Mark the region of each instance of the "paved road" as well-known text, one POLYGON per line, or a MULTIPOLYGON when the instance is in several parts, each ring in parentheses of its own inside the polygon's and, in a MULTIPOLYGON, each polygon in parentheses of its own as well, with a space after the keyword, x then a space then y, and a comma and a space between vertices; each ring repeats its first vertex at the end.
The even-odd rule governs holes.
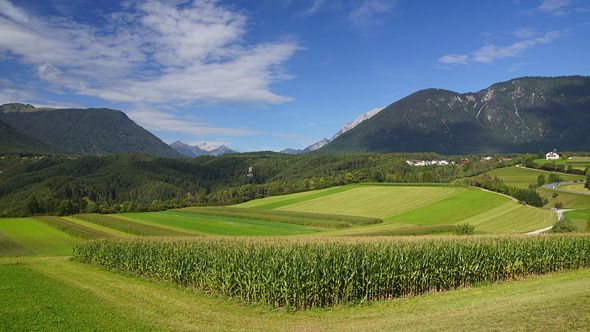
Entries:
POLYGON ((583 180, 578 180, 580 181, 568 181, 552 183, 543 185, 543 188, 553 190, 569 193, 580 194, 586 195, 590 195, 590 191, 586 193, 572 191, 561 189, 556 188, 557 185, 561 185, 577 183, 584 183, 587 181, 583 180))

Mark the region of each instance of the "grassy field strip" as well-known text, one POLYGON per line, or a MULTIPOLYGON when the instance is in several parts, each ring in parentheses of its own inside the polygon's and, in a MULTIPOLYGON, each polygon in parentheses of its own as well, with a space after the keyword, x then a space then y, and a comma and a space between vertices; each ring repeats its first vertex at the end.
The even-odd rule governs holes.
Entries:
POLYGON ((346 330, 350 331, 389 330, 586 330, 590 329, 590 302, 590 269, 558 273, 512 282, 373 303, 368 306, 343 306, 327 309, 314 309, 292 313, 270 310, 257 306, 247 306, 219 297, 196 294, 161 283, 135 278, 125 274, 113 273, 91 266, 70 262, 64 259, 27 259, 24 265, 0 266, 1 288, 11 300, 0 303, 4 315, 0 315, 0 327, 3 331, 48 329, 53 330, 67 330, 72 324, 79 329, 134 330, 229 330, 233 329, 268 330, 306 330, 323 331, 346 330), (52 296, 58 296, 60 300, 56 303, 52 296))
POLYGON ((398 222, 421 225, 456 224, 467 218, 478 214, 503 204, 512 200, 509 198, 476 189, 469 189, 458 194, 446 198, 430 204, 386 219, 386 221, 398 222))
MULTIPOLYGON (((63 260, 37 260, 30 263, 26 267, 64 285, 63 289, 75 289, 91 294, 91 300, 107 304, 108 308, 103 309, 105 313, 120 316, 114 313, 120 313, 124 316, 123 323, 128 319, 132 322, 142 321, 137 327, 133 326, 129 331, 146 330, 226 330, 247 328, 255 331, 257 326, 263 330, 274 329, 277 318, 286 318, 289 322, 294 322, 293 317, 259 307, 249 307, 230 301, 223 297, 209 296, 198 294, 178 288, 170 284, 161 282, 154 282, 130 276, 126 274, 117 274, 95 267, 63 260), (152 328, 141 328, 146 325, 152 328)), ((114 323, 121 323, 120 319, 114 323)), ((118 328, 112 330, 122 330, 118 328)))
MULTIPOLYGON (((236 206, 241 207, 246 207, 260 209, 276 209, 285 206, 293 204, 327 196, 347 191, 356 188, 357 187, 353 185, 345 186, 338 187, 317 191, 309 192, 309 195, 297 195, 299 194, 285 196, 273 197, 271 198, 283 198, 279 200, 266 201, 264 204, 257 204, 249 206, 247 205, 249 202, 244 203, 236 206)), ((254 203, 256 201, 249 201, 254 203)))
POLYGON ((56 230, 44 224, 36 222, 28 218, 11 218, 9 219, 0 219, 0 231, 25 248, 36 255, 43 256, 67 256, 71 255, 73 246, 83 241, 82 240, 72 237, 62 232, 56 230))
POLYGON ((128 233, 111 228, 100 225, 72 217, 61 217, 63 218, 70 221, 81 225, 86 227, 95 229, 103 232, 108 233, 114 236, 124 238, 131 238, 138 237, 138 235, 128 233))
POLYGON ((104 215, 95 213, 93 214, 80 214, 73 216, 76 218, 101 225, 106 227, 110 227, 122 231, 142 236, 189 236, 194 234, 184 231, 178 231, 171 229, 132 220, 119 218, 114 215, 104 215))
POLYGON ((14 241, 4 233, 0 231, 0 257, 14 257, 25 256, 34 255, 34 253, 30 251, 25 248, 19 243, 14 241))
POLYGON ((101 238, 107 238, 114 237, 112 234, 100 231, 93 228, 90 228, 57 216, 38 216, 33 218, 35 221, 43 223, 55 229, 63 232, 69 235, 85 240, 91 240, 101 238))
POLYGON ((404 212, 445 198, 449 196, 457 194, 468 189, 453 187, 392 187, 368 186, 366 187, 361 187, 328 196, 286 206, 276 209, 281 210, 335 214, 354 215, 380 218, 384 219, 404 212))
MULTIPOLYGON (((502 180, 507 186, 515 186, 521 188, 528 188, 529 184, 537 184, 537 178, 542 174, 546 176, 551 172, 520 167, 512 166, 511 167, 499 168, 486 173, 491 176, 496 176, 502 180)), ((576 181, 585 179, 585 176, 556 173, 566 181, 576 181)))
POLYGON ((387 233, 393 230, 410 227, 414 227, 417 225, 410 224, 387 222, 377 224, 360 227, 354 227, 330 230, 315 234, 321 236, 342 236, 340 235, 346 236, 363 235, 369 233, 387 233))
POLYGON ((171 220, 168 218, 164 218, 163 214, 160 214, 156 212, 149 212, 147 213, 127 213, 117 214, 116 217, 120 219, 127 220, 134 222, 142 223, 153 226, 172 230, 180 232, 184 232, 193 233, 197 235, 203 234, 199 232, 186 227, 181 227, 175 219, 171 220))
POLYGON ((461 222, 466 222, 475 226, 475 230, 494 233, 525 233, 551 226, 556 222, 557 218, 556 214, 551 211, 519 205, 511 201, 509 201, 503 204, 474 216, 465 219, 461 222))
POLYGON ((318 229, 306 226, 276 223, 261 221, 232 218, 228 218, 208 216, 167 211, 168 212, 128 214, 123 216, 137 221, 148 222, 164 226, 167 225, 172 225, 186 231, 190 231, 201 234, 218 235, 286 235, 318 232, 318 229))
POLYGON ((555 188, 560 189, 575 192, 590 194, 590 189, 586 188, 584 183, 573 183, 575 184, 571 184, 559 185, 555 188))
MULTIPOLYGON (((50 258, 45 262, 24 260, 24 265, 0 265, 0 289, 3 296, 0 302, 0 331, 35 331, 39 330, 56 331, 118 331, 151 330, 149 323, 131 312, 123 312, 120 307, 113 308, 111 303, 106 302, 87 289, 50 277, 43 273, 31 269, 31 265, 48 263, 62 273, 68 273, 67 269, 59 268, 66 261, 62 259, 55 264, 56 258, 50 258)), ((95 284, 96 280, 86 280, 90 284, 95 284)))

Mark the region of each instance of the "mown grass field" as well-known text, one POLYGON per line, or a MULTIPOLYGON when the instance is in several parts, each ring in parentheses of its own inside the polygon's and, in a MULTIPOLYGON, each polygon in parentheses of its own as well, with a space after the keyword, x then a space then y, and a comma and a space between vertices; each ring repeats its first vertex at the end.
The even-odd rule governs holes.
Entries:
POLYGON ((67 256, 71 255, 73 246, 83 241, 82 240, 71 236, 28 218, 11 218, 9 219, 0 219, 0 231, 13 241, 19 244, 29 252, 35 255, 42 256, 67 256))
POLYGON ((272 203, 268 203, 266 198, 238 205, 244 207, 268 206, 274 204, 279 211, 290 211, 343 214, 376 217, 381 218, 386 222, 359 228, 331 231, 330 235, 341 234, 390 234, 393 229, 416 226, 453 225, 468 222, 476 226, 476 231, 482 233, 525 233, 550 226, 557 220, 554 212, 519 205, 507 197, 473 188, 441 186, 424 186, 418 187, 396 186, 347 186, 352 189, 317 196, 311 199, 300 201, 293 200, 288 196, 272 197, 272 203))
POLYGON ((575 157, 571 159, 545 160, 547 159, 535 159, 535 161, 534 162, 540 165, 548 163, 554 163, 558 165, 572 166, 573 168, 578 169, 584 170, 586 167, 590 166, 590 157, 575 157))
MULTIPOLYGON (((288 196, 283 197, 284 201, 292 203, 275 208, 279 210, 309 212, 333 214, 355 215, 385 219, 411 209, 420 207, 466 190, 466 188, 456 187, 422 186, 418 187, 396 186, 349 186, 349 190, 334 193, 299 202, 292 202, 288 196)), ((263 198, 259 204, 265 204, 263 198)))
POLYGON ((585 187, 585 183, 574 183, 572 184, 557 185, 556 188, 559 189, 576 192, 590 194, 590 190, 589 189, 585 187))
MULTIPOLYGON (((528 188, 530 184, 537 184, 537 180, 540 174, 547 176, 550 172, 522 167, 510 166, 512 167, 499 168, 486 173, 491 176, 496 176, 502 180, 507 186, 515 186, 521 188, 528 188)), ((585 176, 557 173, 565 181, 573 181, 584 180, 585 176)))

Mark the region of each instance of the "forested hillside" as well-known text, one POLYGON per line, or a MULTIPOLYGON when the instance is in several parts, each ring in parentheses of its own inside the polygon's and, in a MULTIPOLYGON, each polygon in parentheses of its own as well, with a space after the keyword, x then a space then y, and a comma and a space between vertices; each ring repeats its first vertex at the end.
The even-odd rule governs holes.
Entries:
POLYGON ((17 104, 7 104, 0 106, 0 119, 17 129, 43 142, 53 146, 58 146, 66 153, 84 155, 102 155, 135 152, 166 157, 179 157, 182 156, 155 136, 129 119, 125 114, 119 111, 108 109, 57 109, 35 108, 31 105, 17 104))
POLYGON ((590 149, 590 77, 573 76, 555 78, 533 77, 520 78, 493 85, 476 93, 466 93, 462 94, 447 90, 431 89, 419 91, 392 104, 371 118, 335 139, 316 152, 322 153, 381 152, 434 152, 446 154, 489 153, 522 153, 552 149, 577 151, 590 149))
MULTIPOLYGON (((495 167, 510 165, 518 160, 499 162, 497 157, 490 161, 482 162, 474 155, 466 165, 457 165, 417 167, 408 165, 407 159, 437 160, 444 158, 436 154, 368 154, 299 156, 262 152, 217 157, 203 156, 196 158, 161 158, 135 154, 111 155, 102 157, 86 156, 75 159, 59 157, 36 159, 4 158, 0 163, 0 215, 28 215, 38 213, 49 214, 67 211, 80 212, 108 212, 156 210, 174 206, 199 205, 226 205, 245 201, 258 197, 277 195, 364 181, 383 182, 448 182, 460 177, 477 174, 495 167)), ((463 158, 453 157, 458 162, 463 158)))
POLYGON ((56 147, 51 146, 48 144, 44 143, 37 139, 20 131, 1 120, 0 121, 0 154, 9 154, 13 153, 24 154, 35 154, 58 153, 62 152, 56 147))

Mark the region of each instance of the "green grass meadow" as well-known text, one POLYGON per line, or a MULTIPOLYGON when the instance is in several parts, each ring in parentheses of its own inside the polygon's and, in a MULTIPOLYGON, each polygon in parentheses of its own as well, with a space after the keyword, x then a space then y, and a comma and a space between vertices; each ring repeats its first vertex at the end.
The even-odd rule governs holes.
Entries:
MULTIPOLYGON (((510 167, 496 169, 486 173, 491 176, 496 176, 502 180, 507 186, 515 186, 521 188, 528 188, 530 184, 537 184, 537 180, 540 174, 546 176, 551 172, 549 172, 521 167, 512 166, 510 167)), ((565 181, 573 181, 584 180, 585 176, 557 173, 565 181)))
POLYGON ((308 200, 293 200, 289 196, 273 197, 270 203, 263 199, 239 205, 240 207, 253 206, 269 206, 274 203, 275 210, 341 214, 376 217, 384 219, 384 223, 348 229, 329 231, 329 235, 378 234, 391 234, 391 230, 407 227, 443 225, 454 225, 468 222, 475 226, 478 233, 524 233, 544 228, 553 225, 556 220, 556 214, 550 211, 520 205, 507 197, 473 188, 440 186, 351 186, 349 190, 335 191, 331 194, 324 193, 308 200))
POLYGON ((11 218, 9 219, 0 219, 0 231, 12 240, 20 245, 29 252, 39 256, 68 256, 72 254, 72 247, 83 241, 47 226, 28 218, 11 218))

